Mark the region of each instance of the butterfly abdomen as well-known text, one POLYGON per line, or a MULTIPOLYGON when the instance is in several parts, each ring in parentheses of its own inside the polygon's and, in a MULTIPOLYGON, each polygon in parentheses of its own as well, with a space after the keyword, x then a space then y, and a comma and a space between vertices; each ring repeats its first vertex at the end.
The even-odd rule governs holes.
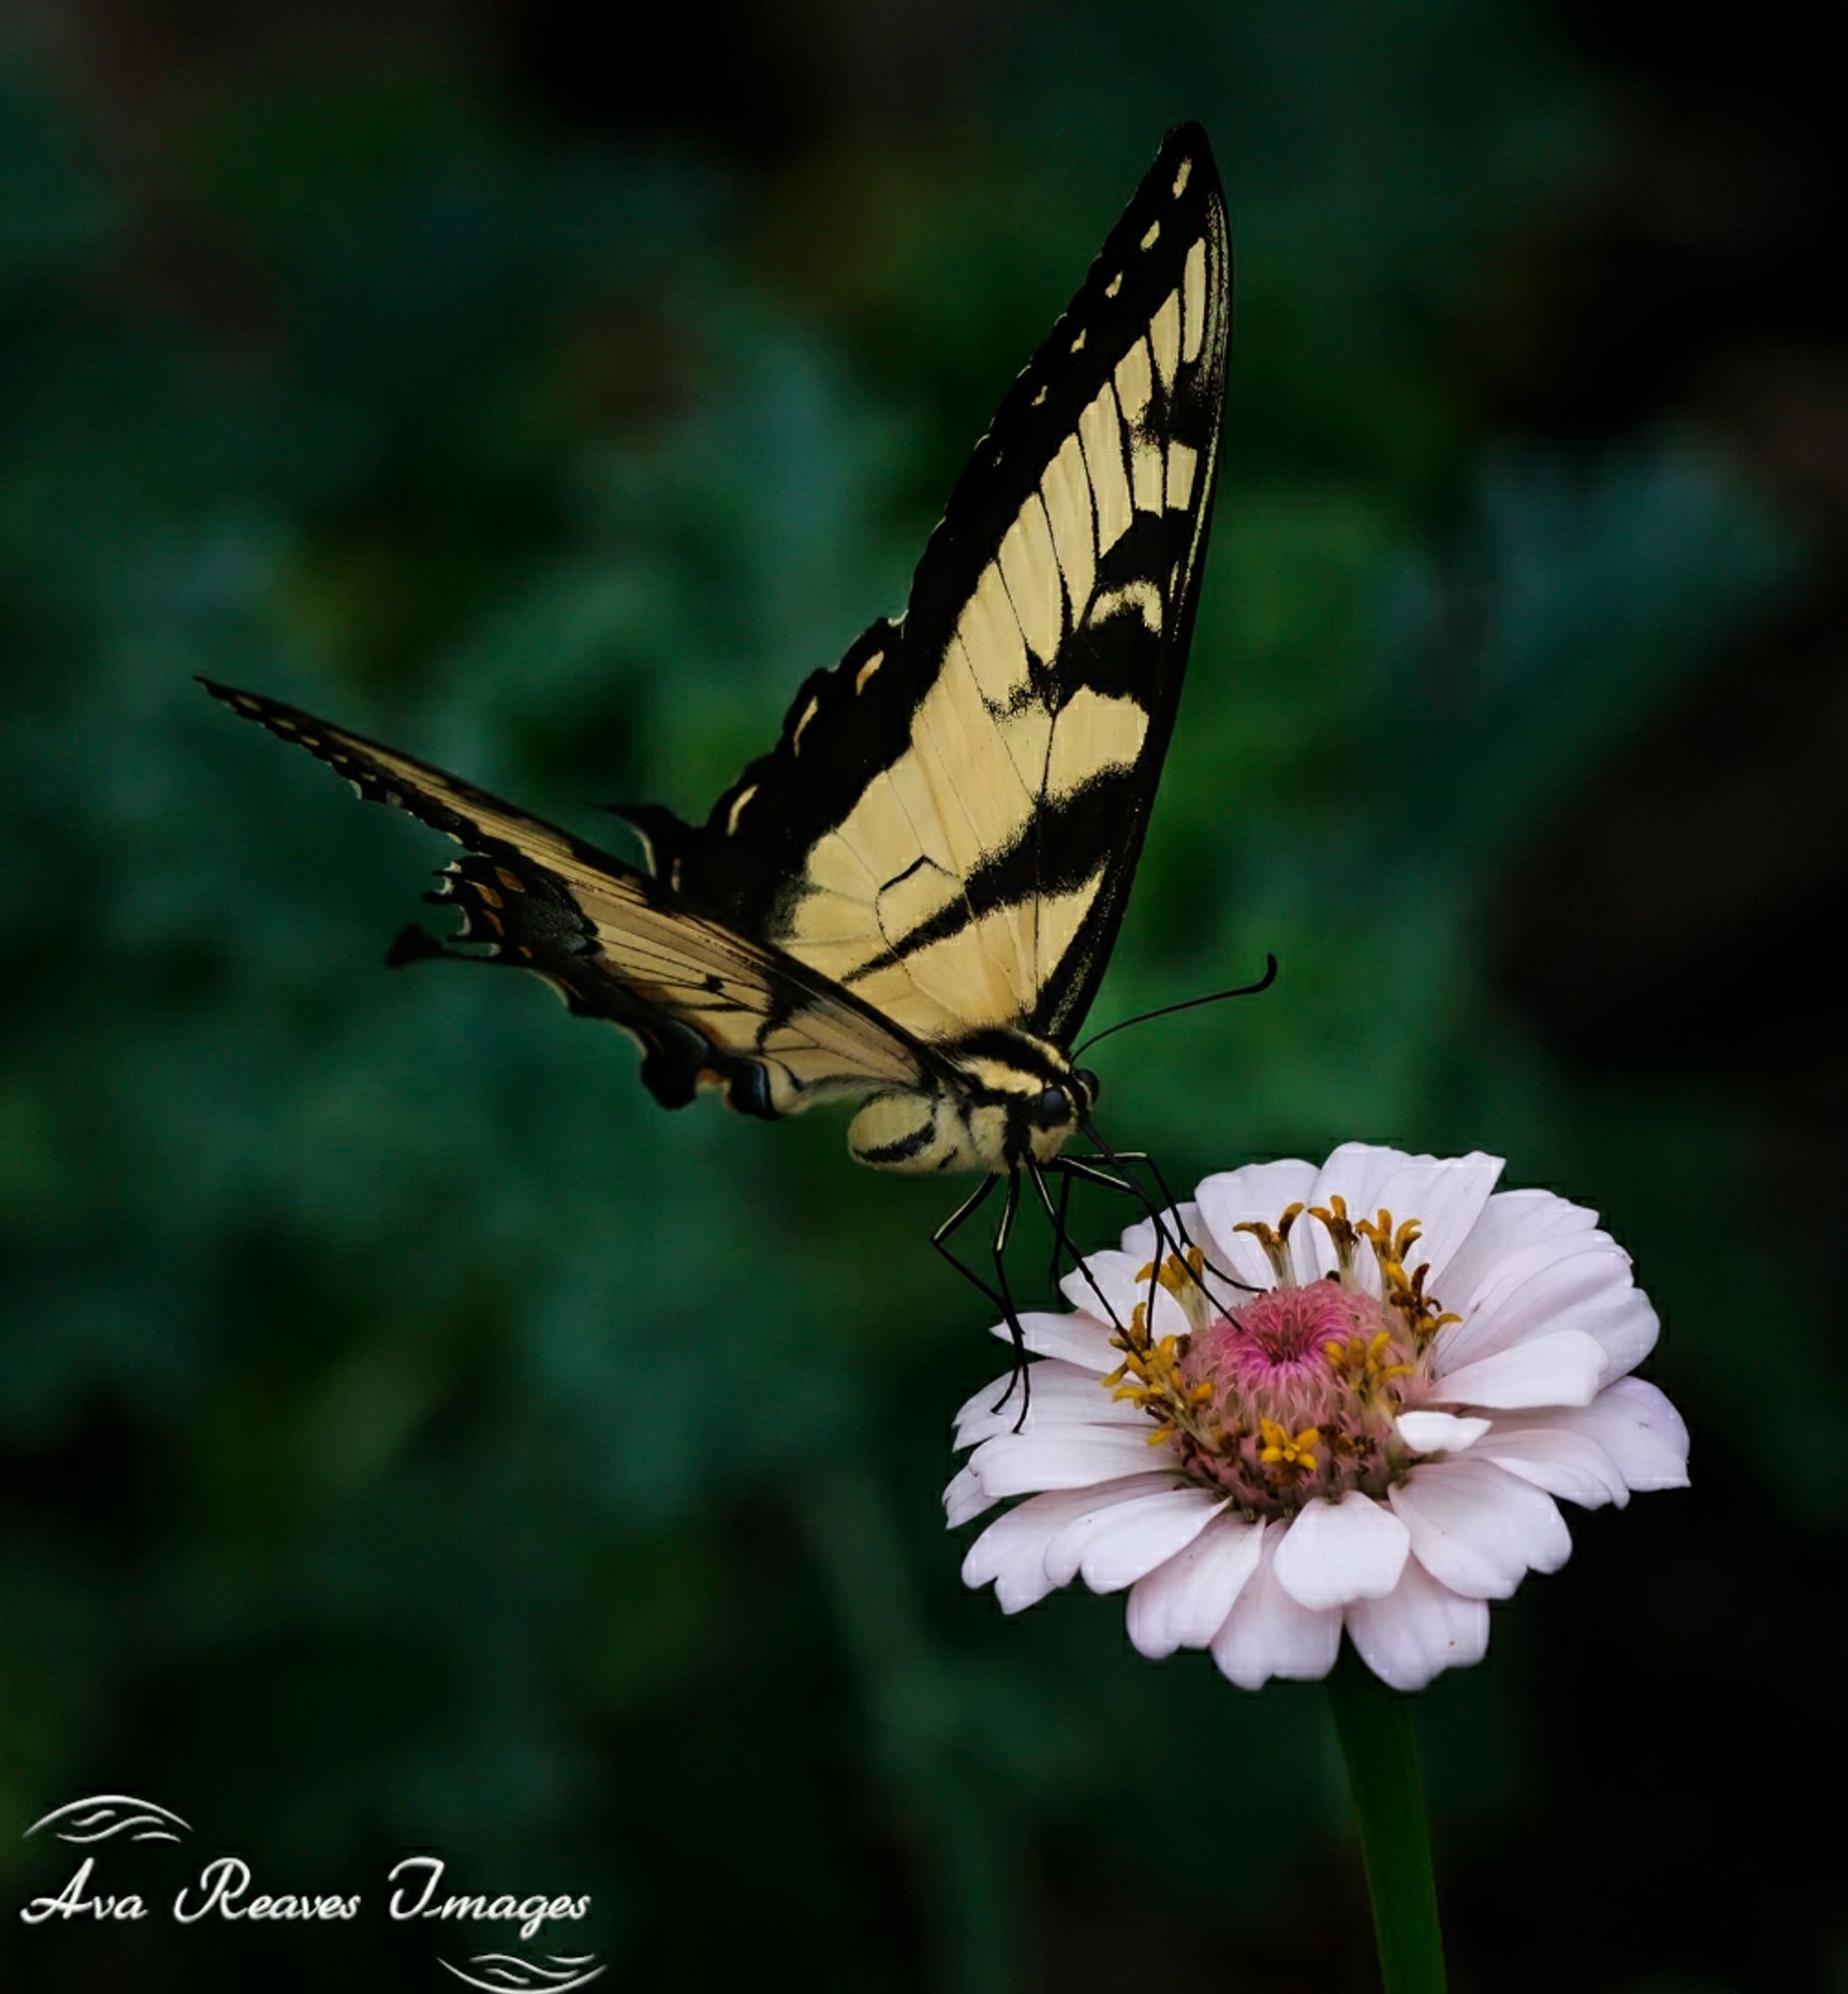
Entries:
POLYGON ((849 1149, 855 1160, 872 1167, 913 1175, 982 1170, 1003 1175, 1017 1170, 1031 1152, 1039 1162, 1055 1153, 1071 1130, 1066 1130, 1043 1156, 1025 1136, 1015 1102, 986 1090, 964 1089, 948 1083, 939 1092, 897 1091, 873 1096, 861 1105, 848 1129, 849 1149))
POLYGON ((966 1148, 960 1123, 944 1093, 904 1092, 879 1093, 864 1101, 854 1116, 848 1130, 848 1147, 855 1160, 869 1166, 907 1173, 928 1173, 974 1165, 961 1160, 966 1148))

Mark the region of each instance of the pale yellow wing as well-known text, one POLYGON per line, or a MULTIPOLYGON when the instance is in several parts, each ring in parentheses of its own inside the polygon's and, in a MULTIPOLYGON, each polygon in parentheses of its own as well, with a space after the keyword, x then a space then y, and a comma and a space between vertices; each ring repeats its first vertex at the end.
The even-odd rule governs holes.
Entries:
POLYGON ((640 814, 659 871, 696 904, 799 959, 924 1042, 943 1043, 998 1025, 1069 1038, 1091 1000, 1120 919, 1179 700, 1217 463, 1229 317, 1229 240, 1222 197, 1203 134, 1190 126, 1171 135, 1065 316, 1011 390, 959 483, 917 571, 904 618, 875 624, 841 662, 800 689, 776 748, 746 771, 696 831, 658 812, 640 814))

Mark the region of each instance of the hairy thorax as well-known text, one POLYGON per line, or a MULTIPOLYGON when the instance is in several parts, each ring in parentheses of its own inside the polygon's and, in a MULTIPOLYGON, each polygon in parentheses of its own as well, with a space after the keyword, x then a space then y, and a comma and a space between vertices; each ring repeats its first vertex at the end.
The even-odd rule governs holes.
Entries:
POLYGON ((1088 1115, 1097 1095, 1095 1076, 1075 1068, 1059 1047, 1020 1030, 987 1030, 941 1049, 950 1069, 935 1087, 881 1092, 864 1101, 848 1129, 849 1148, 856 1160, 870 1166, 912 1173, 984 1170, 1009 1174, 1029 1163, 1050 1163, 1088 1115))

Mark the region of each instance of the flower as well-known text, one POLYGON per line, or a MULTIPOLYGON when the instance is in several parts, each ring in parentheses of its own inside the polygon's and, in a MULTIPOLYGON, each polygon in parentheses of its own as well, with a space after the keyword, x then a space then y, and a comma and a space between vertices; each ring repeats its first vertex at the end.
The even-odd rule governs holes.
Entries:
POLYGON ((1027 1404, 1004 1376, 958 1415, 956 1445, 974 1450, 944 1495, 952 1526, 1020 1496, 969 1548, 962 1575, 1016 1612, 1080 1575, 1094 1592, 1128 1591, 1127 1632, 1146 1657, 1206 1647, 1228 1679, 1254 1690, 1271 1677, 1318 1679, 1335 1663, 1343 1631, 1378 1676, 1406 1691, 1485 1652, 1489 1600, 1510 1596, 1528 1570, 1555 1571, 1571 1549, 1556 1497, 1590 1507, 1687 1483, 1688 1432, 1660 1390, 1630 1375, 1656 1342, 1659 1323, 1622 1250, 1589 1211, 1544 1190, 1495 1191, 1502 1162, 1479 1155, 1446 1161, 1348 1144, 1322 1165, 1278 1161, 1211 1176, 1161 1226, 1145 1219, 1063 1281, 1074 1313, 1024 1313, 1027 1404))

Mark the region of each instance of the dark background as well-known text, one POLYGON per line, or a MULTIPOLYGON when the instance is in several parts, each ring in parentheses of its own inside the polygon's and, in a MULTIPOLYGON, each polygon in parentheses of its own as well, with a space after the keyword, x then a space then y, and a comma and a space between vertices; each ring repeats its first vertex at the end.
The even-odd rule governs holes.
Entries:
POLYGON ((1154 1668, 1127 1651, 1120 1603, 1062 1596, 1012 1624, 961 1586, 938 1506, 949 1411, 996 1366, 971 1297, 923 1248, 943 1192, 849 1169, 836 1117, 771 1130, 649 1106, 626 1048, 512 979, 377 968, 442 848, 206 704, 193 671, 301 700, 599 833, 586 801, 642 793, 696 812, 770 735, 797 680, 887 608, 991 406, 1070 293, 1168 123, 1203 120, 1230 192, 1240 276, 1227 464, 1182 723, 1100 1022, 1284 963, 1272 996, 1147 1028, 1107 1049, 1108 1128, 1158 1151, 1174 1178, 1363 1136, 1443 1152, 1479 1146, 1608 1214, 1668 1325, 1651 1370, 1692 1423, 1694 1490, 1576 1521, 1573 1562, 1497 1611, 1489 1660, 1419 1702, 1457 1987, 1674 1994, 1848 1987, 1839 1866, 1840 1260, 1841 1000, 1816 972, 1844 901, 1848 435, 1837 68, 1783 0, 1731 14, 1483 0, 672 9, 587 30, 566 4, 83 4, 0 12, 0 658, 5 658, 0 1082, 0 1979, 9 1989, 424 1987, 506 1931, 23 1929, 15 1908, 69 1868, 26 1825, 83 1792, 145 1794, 194 1824, 188 1850, 114 1847, 108 1877, 160 1899, 200 1853, 235 1847, 269 1890, 365 1890, 409 1847, 441 1849, 455 1889, 593 1893, 592 1918, 549 1937, 612 1962, 607 1984, 952 1990, 1370 1987, 1366 1905, 1320 1692, 1237 1693, 1197 1654, 1154 1668))

